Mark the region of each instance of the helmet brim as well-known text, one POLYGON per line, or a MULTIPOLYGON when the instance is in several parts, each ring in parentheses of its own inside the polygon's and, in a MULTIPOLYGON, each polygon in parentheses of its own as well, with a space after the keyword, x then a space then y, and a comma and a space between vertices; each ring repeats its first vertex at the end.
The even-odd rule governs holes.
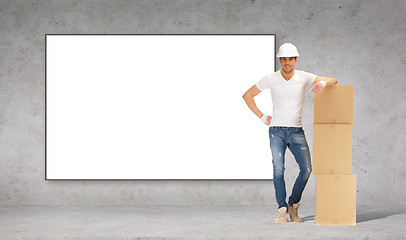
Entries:
POLYGON ((299 55, 291 56, 292 55, 288 56, 284 55, 279 56, 281 55, 277 55, 277 58, 288 57, 299 57, 299 55))

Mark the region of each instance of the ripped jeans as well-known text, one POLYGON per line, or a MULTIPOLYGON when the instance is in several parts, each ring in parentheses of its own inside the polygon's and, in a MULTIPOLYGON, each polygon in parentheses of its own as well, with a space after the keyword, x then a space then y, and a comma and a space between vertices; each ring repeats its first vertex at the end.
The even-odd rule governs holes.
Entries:
POLYGON ((273 173, 273 179, 276 198, 278 205, 278 209, 282 207, 288 208, 286 201, 286 193, 284 176, 285 154, 287 146, 294 156, 297 163, 298 163, 300 171, 293 187, 291 196, 289 198, 289 205, 292 206, 300 201, 303 192, 311 173, 312 169, 310 154, 309 148, 302 127, 288 127, 270 126, 269 131, 270 145, 272 153, 273 173))

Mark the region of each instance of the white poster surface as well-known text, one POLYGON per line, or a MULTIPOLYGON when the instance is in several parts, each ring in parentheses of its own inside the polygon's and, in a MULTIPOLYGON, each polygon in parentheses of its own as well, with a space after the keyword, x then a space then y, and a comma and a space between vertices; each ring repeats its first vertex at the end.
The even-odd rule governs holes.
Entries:
MULTIPOLYGON (((273 167, 267 126, 248 108, 241 96, 265 75, 275 71, 275 35, 136 35, 132 34, 114 35, 60 35, 46 34, 46 180, 81 180, 202 179, 272 179, 273 167)), ((266 90, 254 98, 263 114, 271 115, 272 107, 270 92, 266 90)))

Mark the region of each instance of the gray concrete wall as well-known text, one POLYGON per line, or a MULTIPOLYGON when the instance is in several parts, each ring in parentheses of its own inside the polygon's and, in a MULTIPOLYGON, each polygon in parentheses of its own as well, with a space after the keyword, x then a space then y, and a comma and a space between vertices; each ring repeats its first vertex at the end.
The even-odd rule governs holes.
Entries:
MULTIPOLYGON (((259 181, 73 181, 50 182, 44 180, 45 164, 45 57, 44 35, 52 33, 69 33, 73 34, 94 33, 143 33, 148 34, 171 33, 195 34, 222 33, 276 33, 278 47, 285 42, 292 42, 299 48, 300 57, 296 68, 314 73, 318 75, 335 77, 342 84, 353 84, 355 88, 355 100, 353 136, 353 173, 357 175, 357 204, 382 203, 403 203, 406 196, 403 185, 406 174, 405 160, 406 112, 406 1, 267 1, 263 0, 173 1, 64 1, 2 1, 0 3, 0 204, 132 204, 136 205, 159 204, 275 204, 273 182, 259 181)), ((310 93, 306 98, 303 116, 305 132, 310 146, 312 145, 313 97, 310 93)), ((286 181, 289 195, 298 171, 296 163, 289 151, 286 162, 286 181)), ((303 196, 302 204, 314 204, 315 177, 311 176, 303 196)), ((259 79, 252 79, 253 84, 259 79)))

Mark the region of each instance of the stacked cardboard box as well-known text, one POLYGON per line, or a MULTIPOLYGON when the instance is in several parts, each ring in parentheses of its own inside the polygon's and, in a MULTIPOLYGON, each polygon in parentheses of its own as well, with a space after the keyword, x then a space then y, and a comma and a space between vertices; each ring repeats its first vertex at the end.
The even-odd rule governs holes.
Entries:
POLYGON ((354 90, 353 85, 335 85, 324 88, 320 94, 315 94, 314 101, 313 149, 313 164, 312 174, 316 174, 316 194, 315 219, 317 225, 356 225, 356 175, 352 175, 352 140, 353 108, 354 90))

